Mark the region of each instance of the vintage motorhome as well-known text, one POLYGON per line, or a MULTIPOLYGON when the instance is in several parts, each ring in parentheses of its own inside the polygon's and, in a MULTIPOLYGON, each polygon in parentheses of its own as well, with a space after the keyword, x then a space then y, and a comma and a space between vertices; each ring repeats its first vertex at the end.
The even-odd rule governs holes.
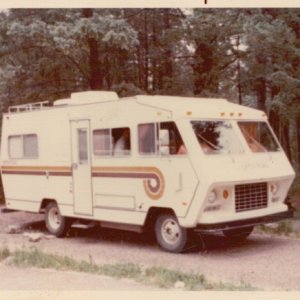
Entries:
POLYGON ((223 99, 210 99, 163 96, 138 96, 119 99, 115 92, 83 92, 71 94, 70 99, 57 100, 50 106, 44 102, 10 107, 3 117, 1 152, 1 170, 7 209, 35 212, 44 212, 46 225, 49 231, 56 236, 64 236, 74 220, 96 221, 103 227, 138 231, 153 230, 160 246, 167 251, 182 252, 187 246, 194 232, 223 232, 226 237, 234 239, 247 238, 255 225, 280 220, 291 216, 291 211, 285 203, 286 196, 294 177, 294 172, 286 156, 268 123, 266 115, 261 111, 231 103, 223 99))

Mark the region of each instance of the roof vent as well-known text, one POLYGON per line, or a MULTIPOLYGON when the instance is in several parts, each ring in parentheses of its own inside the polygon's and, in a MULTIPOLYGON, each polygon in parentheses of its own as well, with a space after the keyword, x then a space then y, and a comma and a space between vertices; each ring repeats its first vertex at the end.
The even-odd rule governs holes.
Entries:
POLYGON ((119 100, 119 99, 118 95, 114 92, 110 91, 86 91, 84 92, 72 93, 70 99, 63 99, 55 101, 54 104, 55 106, 66 105, 76 105, 85 104, 98 103, 110 101, 114 101, 119 100))

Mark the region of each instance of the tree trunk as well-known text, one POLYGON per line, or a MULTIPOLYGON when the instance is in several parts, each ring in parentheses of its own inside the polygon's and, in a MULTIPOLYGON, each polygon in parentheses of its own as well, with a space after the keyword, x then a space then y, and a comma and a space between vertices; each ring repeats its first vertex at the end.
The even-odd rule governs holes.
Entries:
POLYGON ((208 76, 210 76, 210 73, 213 67, 214 62, 213 59, 213 51, 211 47, 205 43, 203 42, 198 42, 197 45, 195 53, 195 60, 193 65, 194 77, 194 94, 198 95, 202 93, 205 89, 209 89, 212 88, 208 83, 208 76))
POLYGON ((298 169, 300 169, 300 115, 298 115, 296 119, 296 132, 297 148, 297 156, 296 160, 297 158, 298 169))
POLYGON ((238 100, 240 105, 242 105, 242 93, 241 76, 241 70, 240 57, 239 53, 240 39, 240 35, 239 37, 238 35, 236 44, 237 52, 237 82, 238 100))
POLYGON ((282 126, 282 141, 283 147, 289 160, 291 160, 291 151, 289 135, 289 123, 287 120, 284 125, 283 123, 282 126))
MULTIPOLYGON (((164 67, 163 76, 166 77, 172 78, 173 69, 172 60, 172 52, 171 47, 170 45, 166 45, 166 48, 164 52, 164 63, 163 61, 164 67)), ((169 9, 164 9, 163 11, 163 15, 164 31, 169 30, 171 26, 170 24, 170 20, 169 9)))
POLYGON ((142 47, 138 47, 137 51, 138 65, 138 71, 137 86, 143 88, 143 68, 144 70, 143 65, 143 54, 142 47))
POLYGON ((277 111, 275 109, 271 109, 269 115, 269 120, 270 124, 274 131, 277 137, 279 138, 280 130, 280 118, 277 111))
POLYGON ((148 83, 149 69, 149 55, 148 36, 148 18, 147 13, 148 15, 148 9, 145 9, 144 12, 144 52, 145 50, 144 57, 144 77, 143 88, 147 93, 149 89, 148 83))
MULTIPOLYGON (((97 90, 102 89, 103 85, 103 76, 101 72, 101 65, 99 57, 99 51, 97 39, 87 36, 87 41, 89 49, 89 71, 90 69, 89 83, 91 90, 97 90)), ((93 10, 91 9, 83 9, 82 12, 82 16, 85 18, 91 18, 93 15, 93 10)))
MULTIPOLYGON (((153 84, 152 89, 155 93, 155 91, 160 91, 162 87, 161 85, 160 74, 160 66, 158 56, 156 52, 154 58, 152 58, 152 68, 153 84)), ((152 42, 154 49, 157 49, 158 47, 158 31, 157 24, 154 22, 152 22, 152 42)))
POLYGON ((266 86, 266 81, 265 77, 258 77, 256 80, 256 87, 257 101, 257 105, 258 109, 265 111, 266 111, 266 107, 265 105, 267 96, 266 98, 266 94, 267 93, 266 86))

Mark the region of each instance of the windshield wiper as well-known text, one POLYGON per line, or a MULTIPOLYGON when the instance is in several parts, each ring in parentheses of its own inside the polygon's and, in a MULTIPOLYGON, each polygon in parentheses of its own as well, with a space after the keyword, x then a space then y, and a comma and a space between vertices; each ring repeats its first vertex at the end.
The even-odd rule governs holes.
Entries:
POLYGON ((196 136, 203 142, 208 146, 212 148, 214 150, 220 150, 223 148, 220 146, 216 145, 209 141, 205 138, 199 133, 196 133, 196 136))

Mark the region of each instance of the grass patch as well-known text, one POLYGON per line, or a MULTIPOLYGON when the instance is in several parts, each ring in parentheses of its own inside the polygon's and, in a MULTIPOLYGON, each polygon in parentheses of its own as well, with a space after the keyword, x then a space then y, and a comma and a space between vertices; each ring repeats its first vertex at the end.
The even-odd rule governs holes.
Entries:
POLYGON ((289 191, 288 195, 294 208, 296 209, 294 213, 294 217, 298 219, 300 219, 300 201, 299 203, 300 197, 300 171, 296 172, 296 176, 294 181, 289 191))
POLYGON ((296 198, 298 198, 300 195, 300 172, 298 172, 300 171, 296 172, 296 176, 290 190, 288 194, 291 199, 296 198))
POLYGON ((294 213, 294 218, 299 219, 300 219, 300 209, 296 209, 296 211, 294 213))
POLYGON ((2 248, 0 248, 0 262, 4 260, 5 259, 10 256, 10 252, 8 248, 4 247, 2 248))
POLYGON ((238 285, 231 284, 219 282, 217 283, 208 281, 203 274, 193 273, 192 272, 188 273, 175 270, 170 270, 165 268, 159 267, 153 267, 145 270, 145 276, 147 280, 156 285, 163 288, 173 288, 176 282, 183 282, 186 290, 190 290, 194 291, 201 290, 213 290, 217 291, 224 290, 230 291, 235 290, 242 291, 246 290, 250 291, 256 290, 249 285, 242 282, 238 285))
POLYGON ((217 283, 208 281, 204 275, 190 272, 183 272, 176 270, 172 270, 161 267, 152 267, 148 268, 132 263, 96 265, 90 256, 87 261, 78 261, 70 257, 44 253, 35 248, 17 250, 11 253, 6 249, 2 249, 0 253, 4 253, 3 256, 10 257, 9 263, 15 266, 22 267, 26 267, 49 268, 62 271, 66 271, 67 270, 102 275, 119 278, 129 278, 141 283, 154 285, 163 288, 173 288, 179 282, 184 290, 228 290, 230 291, 235 290, 242 291, 257 290, 252 287, 242 282, 238 285, 219 282, 217 283))
POLYGON ((280 221, 277 228, 277 232, 280 234, 288 235, 293 232, 293 228, 291 222, 289 221, 282 221, 281 223, 280 221))
POLYGON ((300 238, 300 232, 294 229, 291 221, 282 221, 278 223, 273 225, 272 226, 263 224, 264 225, 260 225, 257 227, 257 231, 260 232, 271 234, 281 235, 288 236, 296 237, 300 238))
POLYGON ((172 288, 176 282, 183 282, 186 289, 190 290, 197 289, 206 289, 206 284, 207 282, 204 275, 200 274, 188 273, 184 273, 180 271, 172 270, 160 267, 153 267, 145 270, 145 277, 147 278, 154 284, 164 288, 172 288))

